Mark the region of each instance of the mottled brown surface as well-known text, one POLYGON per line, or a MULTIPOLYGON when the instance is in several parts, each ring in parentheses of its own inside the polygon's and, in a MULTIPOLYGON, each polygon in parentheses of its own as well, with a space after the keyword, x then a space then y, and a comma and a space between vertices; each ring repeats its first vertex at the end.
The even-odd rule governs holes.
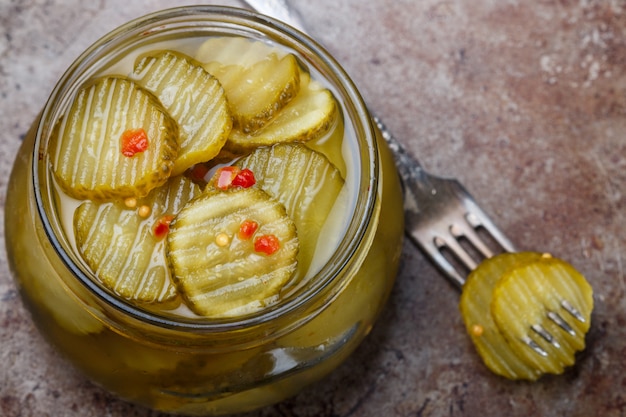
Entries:
MULTIPOLYGON (((558 377, 547 377, 534 384, 509 382, 490 374, 481 364, 465 334, 457 308, 458 294, 419 253, 407 242, 397 284, 381 321, 356 353, 330 377, 283 404, 254 413, 249 417, 512 416, 626 416, 626 283, 624 278, 626 239, 626 3, 621 0, 471 0, 397 0, 377 1, 293 0, 311 28, 345 66, 372 107, 409 149, 433 172, 459 178, 520 248, 550 251, 569 260, 588 277, 595 290, 596 307, 587 350, 573 369, 558 377)), ((9 169, 21 139, 57 80, 76 55, 97 38, 132 17, 175 4, 169 1, 1 0, 0 7, 0 189, 3 203, 9 169)), ((120 402, 83 379, 42 341, 18 298, 2 251, 0 269, 0 416, 156 417, 161 415, 120 402)))

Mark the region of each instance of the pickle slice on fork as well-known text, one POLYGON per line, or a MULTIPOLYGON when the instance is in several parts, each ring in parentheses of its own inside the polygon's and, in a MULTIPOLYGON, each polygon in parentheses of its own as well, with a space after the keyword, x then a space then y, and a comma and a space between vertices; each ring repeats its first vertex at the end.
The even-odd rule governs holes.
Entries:
POLYGON ((520 358, 543 373, 559 374, 575 362, 575 353, 585 348, 585 336, 590 326, 593 303, 592 288, 582 275, 567 262, 550 256, 542 256, 539 260, 511 269, 495 286, 491 308, 494 320, 511 347, 520 358))
POLYGON ((465 324, 478 352, 489 369, 495 373, 510 379, 520 379, 535 380, 545 373, 559 374, 575 362, 575 353, 585 348, 585 335, 589 329, 593 302, 592 288, 582 275, 566 262, 547 255, 533 252, 503 253, 485 260, 470 274, 464 286, 460 301, 460 308, 465 324))
POLYGON ((74 198, 98 200, 146 195, 154 188, 165 183, 169 176, 178 153, 178 126, 155 97, 132 81, 121 77, 110 76, 92 80, 79 90, 66 115, 52 137, 50 147, 52 170, 58 183, 67 194, 74 198))
POLYGON ((496 284, 508 271, 517 266, 539 259, 541 255, 533 252, 523 252, 521 253, 507 253, 484 260, 475 270, 470 273, 464 285, 460 299, 459 306, 467 331, 484 363, 492 372, 510 379, 518 379, 535 380, 541 375, 539 371, 522 360, 511 347, 495 322, 491 313, 491 305, 493 297, 493 290, 496 284))

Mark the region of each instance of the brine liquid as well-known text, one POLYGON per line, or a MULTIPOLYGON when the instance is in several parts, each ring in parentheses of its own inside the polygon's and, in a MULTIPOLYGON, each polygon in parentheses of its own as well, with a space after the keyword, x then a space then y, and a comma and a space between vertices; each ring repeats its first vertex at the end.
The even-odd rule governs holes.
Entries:
MULTIPOLYGON (((345 180, 345 184, 336 201, 333 208, 320 233, 311 265, 307 271, 298 271, 297 276, 302 277, 284 286, 281 298, 289 297, 305 287, 312 277, 320 270, 335 251, 345 232, 352 217, 357 197, 357 184, 360 179, 356 135, 350 123, 343 123, 347 116, 337 93, 329 83, 311 67, 307 67, 311 74, 311 78, 321 83, 333 93, 338 104, 340 116, 335 126, 324 136, 307 143, 309 147, 326 155, 340 171, 345 180)), ((169 49, 184 53, 193 57, 198 48, 206 38, 193 38, 182 40, 168 40, 143 46, 123 56, 113 57, 101 72, 91 76, 110 75, 128 75, 137 57, 148 51, 169 49)), ((83 202, 67 196, 55 183, 53 174, 49 174, 49 178, 58 216, 58 221, 64 233, 65 241, 76 255, 73 259, 80 260, 74 234, 74 211, 83 202)), ((196 316, 183 303, 174 310, 161 311, 168 315, 196 316)), ((162 241, 155 251, 165 254, 164 244, 162 241)), ((165 262, 165 255, 153 258, 155 262, 165 262)), ((89 271, 88 267, 83 263, 83 269, 89 271)), ((149 307, 151 311, 157 305, 149 307)))

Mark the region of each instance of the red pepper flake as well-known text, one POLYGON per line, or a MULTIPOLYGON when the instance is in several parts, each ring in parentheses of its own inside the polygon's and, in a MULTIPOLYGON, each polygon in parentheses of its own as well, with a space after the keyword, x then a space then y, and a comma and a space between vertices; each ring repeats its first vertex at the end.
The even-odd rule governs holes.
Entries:
POLYGON ((153 227, 153 231, 154 235, 157 239, 162 239, 167 235, 169 231, 169 227, 174 218, 174 215, 165 215, 160 218, 156 222, 153 227))
POLYGON ((238 235, 241 240, 249 240, 255 233, 259 226, 257 222, 252 220, 244 220, 240 226, 238 235))
POLYGON ((217 170, 214 177, 216 186, 220 189, 225 190, 231 187, 233 180, 239 171, 239 168, 235 166, 225 166, 227 167, 222 167, 217 170))
POLYGON ((218 169, 214 176, 214 181, 217 188, 224 190, 234 187, 248 188, 254 185, 256 181, 254 174, 251 170, 246 168, 242 170, 236 166, 226 166, 218 169))
POLYGON ((254 242, 254 248, 256 252, 264 253, 267 255, 271 255, 280 249, 280 242, 278 238, 274 235, 270 234, 271 235, 262 235, 257 237, 254 242))
POLYGON ((232 186, 236 186, 244 188, 248 188, 254 185, 256 181, 254 174, 250 169, 246 168, 237 173, 235 177, 232 182, 232 186))
POLYGON ((136 154, 147 150, 149 143, 147 134, 143 128, 138 128, 136 129, 129 129, 123 132, 121 136, 121 151, 124 156, 128 157, 132 157, 136 154))

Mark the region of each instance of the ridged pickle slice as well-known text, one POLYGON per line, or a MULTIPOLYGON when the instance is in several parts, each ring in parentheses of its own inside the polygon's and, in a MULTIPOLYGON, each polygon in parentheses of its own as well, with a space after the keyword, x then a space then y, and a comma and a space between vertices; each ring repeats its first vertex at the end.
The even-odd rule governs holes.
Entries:
POLYGON ((211 63, 218 63, 222 66, 226 66, 237 65, 243 67, 249 67, 264 59, 268 56, 272 54, 279 58, 285 56, 286 52, 279 48, 270 44, 261 41, 239 36, 218 36, 207 39, 198 49, 195 55, 195 59, 204 64, 211 63))
POLYGON ((297 94, 300 88, 300 69, 297 59, 291 54, 278 58, 275 54, 271 54, 249 66, 235 65, 225 66, 218 62, 212 62, 205 65, 206 69, 218 79, 224 88, 235 121, 235 125, 241 132, 252 133, 263 127, 279 113, 297 94))
POLYGON ((540 371, 529 365, 519 357, 509 344, 491 316, 491 306, 493 295, 493 290, 497 282, 511 269, 539 259, 541 255, 537 253, 525 252, 523 253, 506 253, 485 260, 474 270, 470 273, 463 287, 459 305, 460 309, 467 331, 484 363, 492 372, 510 379, 518 379, 535 380, 541 375, 540 371))
POLYGON ((208 161, 217 155, 226 141, 232 127, 232 118, 225 93, 219 81, 205 70, 202 65, 184 54, 166 50, 164 51, 154 51, 144 55, 137 60, 131 77, 156 95, 179 126, 180 151, 175 163, 172 175, 180 174, 197 163, 208 161))
POLYGON ((162 303, 171 302, 176 298, 177 293, 165 261, 165 251, 164 238, 171 220, 191 198, 201 193, 199 187, 183 176, 172 177, 165 185, 154 190, 146 197, 100 203, 86 201, 77 208, 74 215, 74 226, 77 245, 79 252, 87 264, 105 286, 123 298, 140 303, 162 303))
POLYGON ((259 146, 267 146, 278 143, 301 142, 317 139, 328 133, 336 122, 339 115, 339 109, 334 97, 331 92, 316 81, 311 81, 300 89, 299 94, 284 107, 273 119, 260 129, 251 133, 247 133, 239 129, 233 129, 224 148, 234 153, 246 153, 259 146))
POLYGON ((585 336, 590 326, 593 298, 592 288, 583 276, 567 262, 550 256, 543 256, 538 260, 515 268, 509 271, 495 286, 491 307, 494 320, 511 347, 520 358, 543 373, 559 374, 575 362, 575 353, 585 348, 585 336), (549 342, 530 329, 538 324, 554 337, 554 342, 549 342), (549 312, 558 314, 572 331, 572 335, 548 317, 549 312), (561 304, 564 299, 580 313, 582 320, 578 319, 568 312, 561 304), (542 356, 528 346, 529 336, 547 355, 542 356))
POLYGON ((103 200, 133 196, 145 196, 154 188, 164 184, 169 177, 178 153, 178 126, 155 97, 132 81, 122 77, 110 76, 93 80, 80 89, 52 139, 50 149, 52 170, 59 185, 69 196, 79 199, 103 200), (126 150, 125 137, 129 132, 131 140, 138 137, 144 142, 133 144, 126 150))
POLYGON ((191 201, 183 208, 171 225, 171 230, 167 237, 167 256, 180 291, 192 311, 202 316, 216 318, 243 315, 262 309, 277 301, 282 288, 292 277, 297 267, 297 256, 299 245, 296 227, 287 214, 283 205, 260 189, 235 187, 224 190, 209 188, 205 193, 191 201))
POLYGON ((307 147, 299 142, 294 144, 280 144, 269 147, 258 148, 252 153, 236 162, 237 167, 250 169, 255 175, 257 181, 256 186, 264 190, 283 204, 288 214, 294 221, 300 238, 299 269, 302 273, 306 273, 315 252, 321 231, 344 186, 344 181, 338 169, 322 154, 307 147))

